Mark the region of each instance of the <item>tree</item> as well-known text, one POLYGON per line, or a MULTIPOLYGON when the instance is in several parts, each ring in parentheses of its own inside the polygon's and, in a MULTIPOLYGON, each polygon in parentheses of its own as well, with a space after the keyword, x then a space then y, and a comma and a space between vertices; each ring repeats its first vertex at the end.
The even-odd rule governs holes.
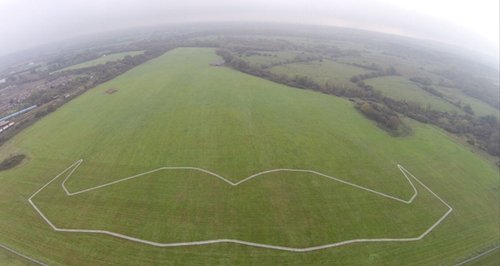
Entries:
POLYGON ((394 67, 395 66, 390 66, 390 67, 385 70, 387 71, 385 71, 387 75, 399 75, 399 74, 394 67))
POLYGON ((399 127, 401 123, 400 119, 396 116, 391 116, 388 122, 387 123, 387 127, 393 130, 397 130, 399 127))
POLYGON ((474 115, 474 113, 470 105, 468 104, 466 104, 463 108, 463 110, 467 113, 471 115, 474 115))
POLYGON ((354 83, 358 83, 356 82, 360 81, 360 78, 358 76, 354 76, 350 78, 350 81, 354 83))
POLYGON ((368 102, 364 102, 361 106, 361 108, 360 108, 362 112, 368 115, 369 114, 373 114, 374 112, 374 110, 372 106, 368 102))

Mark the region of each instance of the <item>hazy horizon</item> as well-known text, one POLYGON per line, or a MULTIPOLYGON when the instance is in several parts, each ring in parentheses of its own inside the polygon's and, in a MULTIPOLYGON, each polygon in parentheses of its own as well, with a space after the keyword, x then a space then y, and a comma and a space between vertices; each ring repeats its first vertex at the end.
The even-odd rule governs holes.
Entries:
POLYGON ((366 30, 399 35, 450 44, 492 56, 498 57, 498 1, 482 1, 471 3, 456 3, 452 1, 406 1, 380 0, 376 1, 358 0, 347 3, 340 1, 317 1, 313 4, 302 0, 282 1, 239 1, 219 0, 208 3, 200 0, 187 0, 180 3, 155 0, 137 2, 132 0, 103 2, 99 1, 69 2, 58 0, 51 0, 42 3, 30 0, 13 1, 9 0, 0 0, 0 34, 6 37, 0 45, 0 55, 5 55, 46 44, 95 33, 131 28, 175 23, 226 22, 263 22, 334 26, 366 30), (445 12, 447 6, 451 7, 445 12))

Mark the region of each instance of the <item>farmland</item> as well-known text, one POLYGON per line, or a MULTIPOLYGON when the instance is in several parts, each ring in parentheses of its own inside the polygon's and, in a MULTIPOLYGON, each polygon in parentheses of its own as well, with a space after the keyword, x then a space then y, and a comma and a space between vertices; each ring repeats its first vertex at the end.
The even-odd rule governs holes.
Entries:
POLYGON ((297 54, 297 52, 289 51, 281 51, 277 52, 258 53, 254 53, 247 55, 242 55, 242 59, 243 58, 254 64, 262 66, 266 66, 279 63, 281 62, 285 62, 288 60, 292 60, 297 54))
MULTIPOLYGON (((378 264, 393 265, 452 264, 498 244, 499 177, 497 168, 451 139, 438 128, 404 118, 413 130, 412 135, 395 139, 358 113, 351 102, 345 99, 277 84, 224 67, 209 66, 219 59, 211 48, 182 48, 171 51, 87 92, 25 130, 0 148, 0 160, 21 152, 29 158, 14 169, 0 172, 0 242, 51 265, 66 264, 273 264, 301 265, 306 264, 378 264), (69 190, 77 191, 164 166, 189 166, 203 168, 236 182, 261 171, 280 168, 311 169, 378 191, 406 199, 411 197, 413 191, 396 165, 401 164, 453 207, 454 211, 428 236, 418 241, 402 243, 362 243, 306 253, 295 253, 229 244, 167 248, 159 248, 105 235, 59 232, 53 231, 26 200, 44 184, 79 159, 85 160, 66 183, 69 190), (118 88, 114 94, 104 93, 110 88, 118 88)), ((229 238, 290 247, 305 247, 358 238, 411 237, 419 235, 445 212, 446 208, 420 185, 415 185, 419 193, 412 205, 401 204, 307 173, 275 173, 232 187, 211 176, 199 172, 174 170, 155 173, 109 187, 70 197, 65 195, 60 182, 53 182, 32 201, 59 227, 109 230, 154 241, 169 242, 229 238)))
POLYGON ((471 107, 474 113, 481 116, 492 115, 496 117, 500 117, 499 110, 483 102, 459 92, 456 90, 445 87, 438 87, 439 90, 449 98, 455 101, 459 101, 465 104, 469 104, 471 107))
POLYGON ((448 112, 462 112, 462 110, 448 102, 423 90, 412 82, 402 77, 393 76, 389 77, 382 77, 371 79, 365 81, 367 84, 372 85, 375 89, 381 91, 385 95, 400 100, 410 100, 418 103, 424 106, 428 106, 433 109, 448 112))
POLYGON ((323 61, 318 61, 303 63, 285 64, 271 68, 271 71, 278 74, 285 74, 292 77, 296 75, 305 75, 311 78, 315 81, 321 84, 335 84, 347 88, 355 87, 355 84, 354 84, 348 80, 353 76, 366 73, 369 71, 357 67, 339 63, 329 60, 321 60, 323 61))
MULTIPOLYGON (((404 44, 372 42, 366 38, 362 43, 355 41, 305 41, 299 38, 286 38, 273 40, 255 39, 246 38, 232 39, 222 48, 217 50, 217 54, 223 57, 227 65, 236 70, 282 84, 346 98, 356 103, 355 107, 379 126, 395 136, 405 136, 412 130, 400 119, 400 115, 439 127, 459 138, 459 141, 474 150, 487 153, 488 160, 497 161, 500 154, 499 115, 498 75, 493 67, 459 57, 450 53, 427 50, 409 43, 404 44), (295 51, 295 57, 279 59, 280 55, 275 53, 272 57, 275 62, 271 64, 255 64, 253 58, 271 54, 285 48, 295 51)), ((333 40, 341 38, 332 36, 333 40)))
POLYGON ((96 59, 88 61, 78 64, 67 67, 60 70, 57 71, 60 71, 71 70, 84 68, 93 66, 108 63, 106 62, 111 62, 120 60, 127 56, 133 56, 138 55, 143 53, 143 51, 130 51, 132 52, 115 53, 106 55, 102 55, 102 56, 96 59))
MULTIPOLYGON (((408 54, 400 55, 391 53, 391 47, 385 47, 365 45, 355 42, 330 42, 320 41, 314 42, 310 40, 298 38, 284 38, 281 40, 288 40, 292 46, 297 45, 299 51, 285 51, 281 52, 265 51, 254 52, 249 48, 249 52, 239 57, 250 64, 262 67, 275 74, 288 76, 290 78, 297 76, 304 76, 321 85, 327 84, 348 89, 356 88, 356 84, 350 81, 352 77, 375 72, 392 67, 396 70, 395 75, 384 75, 367 79, 366 83, 385 96, 397 100, 415 103, 423 107, 444 112, 456 112, 463 115, 463 107, 468 104, 476 116, 499 116, 499 110, 489 104, 463 92, 459 88, 439 85, 443 82, 443 76, 438 72, 451 67, 438 60, 415 57, 408 54), (410 80, 415 77, 424 78, 429 82, 426 86, 431 87, 436 91, 436 95, 422 89, 422 85, 410 80), (304 54, 312 58, 318 58, 314 60, 297 60, 297 57, 304 54), (336 49, 332 51, 323 49, 328 44, 336 49), (307 49, 307 53, 299 52, 307 49)), ((497 74, 477 72, 477 74, 488 78, 493 83, 498 83, 498 78, 493 78, 497 74)), ((468 71, 474 74, 478 70, 471 67, 468 71)), ((496 92, 494 97, 498 98, 498 92, 496 92)))

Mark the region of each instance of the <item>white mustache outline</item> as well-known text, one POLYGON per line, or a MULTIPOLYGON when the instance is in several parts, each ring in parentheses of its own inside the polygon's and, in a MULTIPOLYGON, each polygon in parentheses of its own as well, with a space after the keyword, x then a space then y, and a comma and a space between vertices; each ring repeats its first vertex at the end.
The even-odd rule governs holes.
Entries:
POLYGON ((426 236, 446 218, 453 210, 453 208, 401 165, 396 165, 403 174, 410 184, 414 192, 409 200, 402 199, 346 181, 313 170, 301 169, 287 169, 287 168, 267 170, 247 177, 237 182, 233 182, 217 174, 201 168, 193 167, 162 167, 93 187, 74 192, 71 192, 66 188, 65 183, 69 178, 82 163, 84 159, 80 159, 71 165, 44 185, 29 197, 28 202, 54 231, 63 232, 82 233, 103 234, 131 241, 158 247, 176 247, 204 245, 222 243, 232 243, 255 247, 294 252, 307 252, 336 247, 356 243, 379 242, 402 242, 417 241, 422 239, 426 236), (183 242, 161 243, 133 237, 105 230, 77 229, 60 228, 54 225, 33 202, 33 198, 46 187, 65 173, 71 169, 61 184, 61 185, 67 196, 72 196, 94 190, 109 186, 135 178, 163 170, 193 170, 202 172, 216 177, 233 186, 237 186, 249 180, 261 175, 276 172, 298 172, 315 174, 377 195, 406 204, 411 204, 418 194, 418 192, 411 179, 415 180, 446 206, 448 209, 437 221, 421 234, 415 237, 405 238, 379 238, 355 239, 331 243, 323 245, 302 248, 298 248, 265 244, 245 241, 236 239, 217 239, 198 241, 183 242))

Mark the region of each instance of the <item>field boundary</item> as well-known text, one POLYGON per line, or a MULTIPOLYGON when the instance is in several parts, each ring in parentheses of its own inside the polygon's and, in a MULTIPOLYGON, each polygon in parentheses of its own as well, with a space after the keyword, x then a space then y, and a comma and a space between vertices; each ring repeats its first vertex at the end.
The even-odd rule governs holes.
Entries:
POLYGON ((464 265, 477 259, 494 251, 499 248, 500 248, 500 245, 497 246, 492 248, 477 255, 467 259, 459 263, 454 265, 455 266, 459 266, 464 265))
POLYGON ((47 264, 46 264, 28 256, 18 252, 19 251, 17 251, 2 244, 0 244, 0 248, 2 248, 18 256, 28 260, 38 265, 45 266, 47 266, 47 264))
POLYGON ((446 218, 454 209, 417 178, 402 166, 398 164, 397 167, 403 174, 410 184, 414 192, 410 199, 406 200, 368 188, 331 176, 313 170, 301 169, 287 169, 287 168, 267 170, 247 177, 237 182, 233 182, 220 175, 201 168, 188 166, 170 167, 162 167, 100 185, 74 192, 70 192, 65 185, 66 181, 70 178, 79 166, 83 163, 83 159, 80 159, 58 174, 30 196, 28 202, 54 231, 63 232, 81 233, 102 234, 153 246, 160 247, 175 247, 204 245, 222 243, 232 243, 255 247, 279 250, 293 252, 307 252, 330 248, 357 243, 380 242, 402 242, 417 241, 422 239, 426 236, 446 218), (406 204, 411 204, 419 193, 411 179, 413 179, 432 194, 436 198, 445 205, 448 209, 437 221, 421 234, 415 237, 405 238, 379 238, 355 239, 331 243, 323 245, 300 248, 265 244, 245 241, 236 239, 216 239, 199 241, 183 242, 161 243, 133 237, 126 235, 104 230, 82 229, 60 228, 54 225, 33 202, 33 198, 51 183, 68 172, 61 185, 67 196, 72 196, 106 187, 163 170, 192 170, 202 172, 216 177, 233 186, 237 186, 256 177, 270 173, 279 172, 298 172, 315 174, 380 196, 406 204))

